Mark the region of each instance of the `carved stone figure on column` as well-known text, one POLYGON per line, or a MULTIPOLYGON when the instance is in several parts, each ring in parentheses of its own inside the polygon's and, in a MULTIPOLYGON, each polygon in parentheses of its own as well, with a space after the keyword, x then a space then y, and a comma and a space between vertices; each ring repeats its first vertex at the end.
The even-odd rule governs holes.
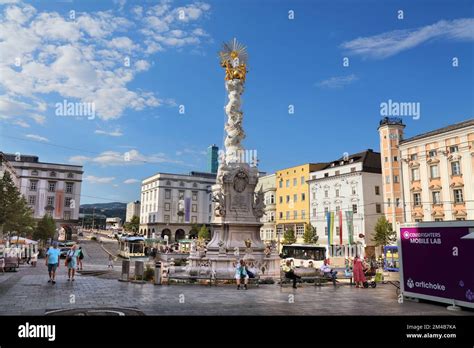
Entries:
POLYGON ((212 201, 217 204, 216 205, 215 210, 214 208, 215 216, 221 217, 224 217, 226 213, 225 206, 225 195, 221 192, 217 192, 214 196, 213 194, 212 201))
POLYGON ((262 188, 260 188, 260 190, 254 194, 253 211, 255 217, 260 218, 264 215, 265 205, 264 198, 264 194, 262 190, 262 188))

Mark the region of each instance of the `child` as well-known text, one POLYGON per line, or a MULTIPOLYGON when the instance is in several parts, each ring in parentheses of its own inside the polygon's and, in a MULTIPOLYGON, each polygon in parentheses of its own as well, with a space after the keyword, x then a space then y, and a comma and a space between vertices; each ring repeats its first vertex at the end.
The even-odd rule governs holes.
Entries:
POLYGON ((114 268, 114 262, 113 264, 114 258, 112 255, 109 255, 108 268, 114 268))

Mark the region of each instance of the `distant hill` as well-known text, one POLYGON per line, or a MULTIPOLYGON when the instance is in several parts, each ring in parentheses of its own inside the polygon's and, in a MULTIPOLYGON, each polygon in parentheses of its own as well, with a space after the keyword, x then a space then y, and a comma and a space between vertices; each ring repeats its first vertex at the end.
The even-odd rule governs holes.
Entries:
POLYGON ((95 214, 102 214, 108 217, 120 217, 124 222, 126 215, 126 203, 116 202, 110 203, 102 203, 84 204, 80 205, 79 214, 92 214, 95 208, 95 214))

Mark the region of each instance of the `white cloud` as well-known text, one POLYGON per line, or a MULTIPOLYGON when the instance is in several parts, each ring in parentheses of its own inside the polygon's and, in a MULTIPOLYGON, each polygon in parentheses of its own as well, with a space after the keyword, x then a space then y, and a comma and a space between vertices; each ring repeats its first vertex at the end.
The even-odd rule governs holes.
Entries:
POLYGON ((32 134, 28 134, 24 136, 27 138, 30 139, 37 141, 44 142, 49 142, 49 139, 46 138, 38 135, 32 134))
POLYGON ((183 162, 170 159, 162 153, 148 155, 144 155, 134 149, 126 152, 110 151, 105 151, 94 157, 81 156, 73 156, 69 158, 69 162, 74 163, 83 164, 87 162, 103 166, 117 166, 140 165, 148 163, 168 163, 183 164, 183 162))
POLYGON ((117 129, 113 131, 95 130, 96 131, 93 133, 101 135, 106 135, 110 136, 117 137, 123 136, 123 133, 118 129, 117 129))
POLYGON ((184 154, 198 155, 201 156, 205 155, 208 153, 204 150, 196 150, 188 148, 184 148, 184 149, 177 151, 176 150, 176 155, 179 156, 183 155, 184 154))
POLYGON ((24 121, 22 120, 17 120, 12 123, 14 124, 24 128, 30 128, 30 125, 24 121))
POLYGON ((456 41, 463 40, 474 40, 474 18, 463 18, 465 19, 447 20, 441 20, 433 24, 414 29, 396 30, 368 37, 360 37, 351 41, 345 42, 340 46, 351 54, 360 55, 364 57, 379 59, 389 57, 427 42, 437 39, 443 39, 456 41))
POLYGON ((134 184, 140 182, 139 180, 135 179, 128 179, 123 182, 125 184, 134 184))
POLYGON ((352 75, 344 76, 332 77, 328 79, 320 81, 321 82, 316 83, 316 85, 323 88, 338 89, 350 84, 358 80, 358 77, 354 74, 350 74, 352 75))
POLYGON ((99 177, 91 175, 87 175, 84 179, 84 180, 93 184, 108 184, 112 182, 115 178, 116 177, 99 177))

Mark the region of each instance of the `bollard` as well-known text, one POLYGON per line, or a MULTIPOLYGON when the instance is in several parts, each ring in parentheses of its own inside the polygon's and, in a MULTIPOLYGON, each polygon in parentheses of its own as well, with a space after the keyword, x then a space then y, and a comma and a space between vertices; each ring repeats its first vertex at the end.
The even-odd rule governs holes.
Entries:
POLYGON ((142 261, 135 261, 135 278, 136 282, 140 278, 141 281, 143 281, 144 273, 144 262, 142 261))
POLYGON ((159 261, 158 260, 155 264, 155 274, 154 281, 155 285, 161 285, 162 283, 162 263, 159 261))
POLYGON ((123 260, 122 263, 122 270, 121 281, 125 281, 125 282, 129 281, 130 265, 130 260, 123 260))

